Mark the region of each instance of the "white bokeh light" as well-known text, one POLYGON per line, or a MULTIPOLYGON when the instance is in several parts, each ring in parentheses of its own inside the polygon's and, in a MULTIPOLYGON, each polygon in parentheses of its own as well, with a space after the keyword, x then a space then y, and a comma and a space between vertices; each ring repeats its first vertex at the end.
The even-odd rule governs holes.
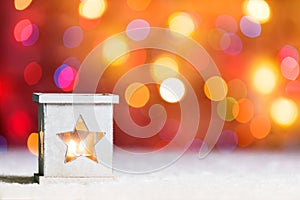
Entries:
POLYGON ((166 101, 170 103, 175 103, 180 101, 183 97, 185 93, 185 89, 184 85, 179 79, 175 78, 167 78, 169 79, 165 79, 160 86, 160 94, 162 98, 166 101))

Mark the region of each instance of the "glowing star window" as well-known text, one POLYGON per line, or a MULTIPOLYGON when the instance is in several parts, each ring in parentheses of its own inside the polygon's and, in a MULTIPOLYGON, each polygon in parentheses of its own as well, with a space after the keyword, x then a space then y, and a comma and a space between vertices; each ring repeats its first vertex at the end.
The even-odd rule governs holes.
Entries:
POLYGON ((39 170, 34 179, 41 184, 45 183, 68 182, 80 182, 87 183, 112 177, 113 135, 113 104, 117 104, 119 100, 118 95, 108 94, 50 94, 34 93, 33 100, 38 103, 39 141, 39 170))
POLYGON ((61 133, 57 134, 63 141, 67 146, 67 150, 65 158, 66 163, 71 161, 81 156, 87 157, 88 158, 96 162, 98 162, 97 157, 95 151, 95 146, 98 142, 104 135, 106 133, 102 132, 89 132, 83 119, 81 115, 80 116, 76 124, 74 131, 70 132, 61 133))

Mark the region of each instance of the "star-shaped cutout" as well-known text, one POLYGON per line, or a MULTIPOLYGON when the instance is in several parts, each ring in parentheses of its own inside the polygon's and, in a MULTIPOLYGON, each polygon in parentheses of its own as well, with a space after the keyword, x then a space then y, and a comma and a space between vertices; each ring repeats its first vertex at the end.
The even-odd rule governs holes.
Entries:
POLYGON ((95 150, 95 146, 101 139, 105 134, 105 132, 90 132, 87 127, 81 115, 80 115, 78 119, 73 132, 69 132, 59 133, 56 135, 67 145, 67 149, 65 159, 65 163, 72 161, 81 156, 87 157, 88 158, 96 162, 98 162, 95 150))

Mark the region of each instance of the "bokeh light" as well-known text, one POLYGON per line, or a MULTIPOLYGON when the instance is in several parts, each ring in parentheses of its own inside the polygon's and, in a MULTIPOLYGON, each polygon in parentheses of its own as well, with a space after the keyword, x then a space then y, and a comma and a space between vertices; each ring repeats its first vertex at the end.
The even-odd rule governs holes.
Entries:
POLYGON ((226 121, 231 121, 235 119, 239 113, 239 105, 237 101, 233 98, 231 97, 227 97, 226 100, 221 100, 223 101, 218 102, 217 108, 218 114, 220 118, 226 121))
POLYGON ((243 16, 240 21, 240 28, 242 33, 246 36, 250 38, 254 38, 260 36, 261 32, 261 27, 260 23, 253 18, 252 18, 248 16, 243 16))
POLYGON ((25 46, 30 46, 34 45, 39 38, 39 31, 38 27, 34 24, 30 24, 32 25, 25 27, 25 30, 24 28, 23 33, 25 32, 31 32, 31 33, 27 39, 22 41, 22 44, 25 46), (27 29, 31 29, 28 31, 27 30, 27 29))
POLYGON ((103 46, 103 56, 106 60, 108 62, 112 62, 114 61, 113 65, 119 65, 124 63, 128 58, 128 56, 122 56, 123 55, 128 51, 128 46, 126 42, 123 38, 113 38, 106 41, 105 42, 103 46), (120 57, 121 55, 122 57, 120 57), (121 59, 118 59, 119 58, 121 59))
POLYGON ((253 136, 258 139, 262 139, 266 137, 270 132, 271 128, 271 123, 267 116, 259 115, 257 116, 255 116, 251 121, 250 126, 250 130, 253 136))
POLYGON ((237 23, 235 19, 233 19, 235 18, 229 15, 221 15, 217 17, 216 22, 216 27, 217 29, 221 29, 225 31, 225 32, 232 33, 236 33, 238 29, 237 23))
POLYGON ((79 14, 83 17, 89 19, 96 19, 101 17, 105 11, 107 6, 105 0, 84 0, 80 2, 79 7, 79 14))
POLYGON ((5 153, 7 150, 7 142, 6 138, 0 135, 0 153, 5 153))
POLYGON ((185 89, 184 85, 179 79, 175 78, 168 78, 161 83, 159 91, 160 92, 160 96, 166 101, 170 103, 176 103, 180 101, 183 97, 185 93, 185 89))
POLYGON ((25 67, 24 72, 24 79, 27 84, 31 86, 36 84, 40 81, 42 74, 42 69, 40 65, 36 62, 31 62, 25 67))
POLYGON ((262 66, 256 70, 253 77, 253 81, 255 89, 259 92, 263 94, 270 94, 274 89, 276 85, 277 78, 275 72, 271 68, 266 66, 262 66))
POLYGON ((28 113, 29 112, 27 112, 23 110, 19 110, 12 113, 12 114, 8 116, 7 120, 7 124, 9 128, 10 131, 12 132, 15 139, 19 139, 30 132, 32 128, 33 124, 32 120, 28 113))
POLYGON ((220 46, 221 48, 226 54, 231 55, 236 55, 240 53, 242 51, 243 47, 242 42, 239 36, 233 33, 224 33, 221 38, 220 42, 220 46))
POLYGON ((14 5, 16 10, 24 10, 28 7, 29 7, 32 2, 32 0, 14 0, 14 5))
POLYGON ((225 130, 221 133, 216 145, 218 150, 223 153, 229 153, 233 151, 236 147, 238 142, 238 140, 237 136, 235 132, 231 130, 225 130))
POLYGON ((238 79, 233 79, 229 81, 228 81, 227 85, 228 87, 228 91, 227 95, 234 98, 234 99, 239 100, 247 97, 247 87, 245 83, 242 80, 238 79))
POLYGON ((127 5, 132 9, 136 11, 141 11, 145 10, 148 6, 150 4, 151 0, 127 0, 127 5))
POLYGON ((228 87, 225 81, 221 77, 217 76, 212 76, 214 77, 211 77, 207 80, 206 81, 204 85, 204 90, 206 97, 213 101, 219 101, 223 100, 226 96, 228 91, 228 87))
POLYGON ((39 31, 38 27, 34 24, 33 25, 29 19, 24 19, 22 20, 21 20, 15 25, 14 30, 14 37, 16 41, 20 42, 25 46, 32 46, 38 40, 39 36, 39 31))
POLYGON ((290 99, 285 98, 281 97, 273 101, 272 105, 271 103, 270 114, 272 119, 278 124, 282 126, 291 126, 296 120, 298 116, 298 108, 296 103, 290 99))
POLYGON ((28 138, 27 141, 27 147, 30 152, 34 155, 37 156, 38 154, 38 133, 34 133, 36 132, 32 133, 31 133, 28 138))
POLYGON ((261 23, 264 23, 268 21, 270 17, 270 8, 267 2, 263 0, 245 0, 243 8, 245 14, 250 16, 256 19, 261 23))
POLYGON ((66 58, 63 63, 73 67, 77 69, 79 69, 79 68, 81 64, 80 60, 77 58, 73 56, 66 58))
POLYGON ((300 81, 296 80, 295 81, 291 81, 286 85, 285 90, 286 94, 293 97, 298 97, 299 99, 300 95, 300 81))
POLYGON ((235 116, 236 121, 240 122, 241 123, 245 123, 249 122, 252 118, 254 114, 254 107, 253 103, 249 99, 246 98, 238 100, 238 105, 237 107, 235 103, 232 109, 233 109, 234 114, 235 112, 236 114, 238 110, 238 113, 236 117, 235 116))
POLYGON ((54 74, 54 81, 57 87, 62 89, 64 91, 72 91, 77 82, 77 71, 72 67, 65 64, 63 64, 57 68, 54 74))
POLYGON ((208 34, 208 42, 211 47, 216 50, 221 50, 220 41, 224 33, 227 33, 222 29, 215 29, 211 30, 208 34))
POLYGON ((176 32, 177 32, 186 36, 190 36, 195 30, 196 27, 192 17, 188 13, 182 12, 176 12, 171 15, 168 20, 170 30, 176 32))
POLYGON ((22 20, 21 20, 15 25, 14 30, 14 37, 16 41, 21 42, 25 41, 30 38, 31 35, 33 31, 32 28, 32 24, 30 20, 28 19, 24 19, 22 20))
POLYGON ((295 59, 298 63, 299 59, 299 54, 296 48, 292 46, 288 45, 285 45, 285 46, 281 48, 278 54, 279 61, 282 62, 283 59, 287 57, 291 57, 295 59))
POLYGON ((155 60, 154 64, 151 65, 151 73, 152 77, 157 83, 161 83, 164 80, 168 78, 175 77, 178 75, 178 64, 175 60, 170 57, 166 56, 162 56, 155 60))
POLYGON ((293 58, 288 56, 283 59, 280 66, 281 72, 283 76, 284 77, 289 80, 296 80, 299 75, 299 66, 297 61, 293 58))
POLYGON ((132 21, 127 25, 126 31, 126 35, 131 39, 135 41, 137 41, 144 40, 148 35, 150 31, 150 24, 146 20, 140 19, 136 19, 132 21))
POLYGON ((81 28, 82 27, 76 26, 70 26, 64 33, 63 38, 63 42, 65 46, 69 48, 73 48, 78 47, 81 43, 83 39, 83 32, 81 28))
POLYGON ((134 82, 128 86, 125 92, 125 99, 128 105, 132 106, 130 107, 139 108, 145 106, 145 105, 148 101, 150 97, 150 92, 147 86, 143 84, 138 82, 134 82))

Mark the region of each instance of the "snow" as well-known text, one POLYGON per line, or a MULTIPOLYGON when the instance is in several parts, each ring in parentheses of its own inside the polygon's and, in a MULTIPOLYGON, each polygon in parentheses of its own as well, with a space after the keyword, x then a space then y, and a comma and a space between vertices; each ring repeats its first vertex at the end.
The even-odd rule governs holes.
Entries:
MULTIPOLYGON (((238 151, 228 154, 213 152, 206 158, 199 160, 196 153, 187 153, 176 162, 168 167, 153 173, 135 175, 116 171, 114 173, 117 179, 98 183, 84 184, 58 184, 40 185, 32 182, 33 173, 37 172, 37 158, 26 151, 16 150, 12 150, 8 152, 0 154, 0 199, 129 199, 197 199, 300 199, 300 152, 243 151, 238 151)), ((170 155, 165 154, 161 154, 159 159, 163 160, 170 155)), ((117 158, 122 160, 122 155, 118 155, 117 158)), ((168 154, 174 154, 173 151, 168 154)), ((126 163, 129 165, 133 163, 126 163)))

